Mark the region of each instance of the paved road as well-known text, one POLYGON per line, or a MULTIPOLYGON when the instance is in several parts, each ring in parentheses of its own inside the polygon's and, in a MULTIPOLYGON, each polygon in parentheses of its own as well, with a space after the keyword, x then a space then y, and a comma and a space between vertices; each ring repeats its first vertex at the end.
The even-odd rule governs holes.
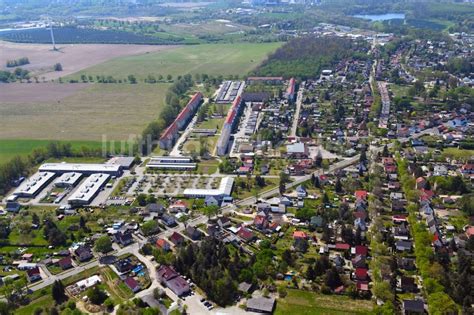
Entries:
POLYGON ((292 137, 296 136, 301 107, 303 98, 303 94, 305 82, 303 82, 300 84, 300 88, 297 94, 296 105, 296 109, 295 114, 293 120, 292 126, 290 134, 292 137))

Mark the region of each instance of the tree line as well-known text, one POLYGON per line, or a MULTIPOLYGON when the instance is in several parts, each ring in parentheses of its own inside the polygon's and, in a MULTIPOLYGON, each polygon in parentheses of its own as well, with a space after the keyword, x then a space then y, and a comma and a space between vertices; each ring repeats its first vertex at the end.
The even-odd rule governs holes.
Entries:
POLYGON ((23 157, 18 155, 14 157, 9 161, 1 165, 0 166, 0 194, 5 194, 12 186, 12 182, 22 176, 26 176, 34 166, 39 164, 50 158, 75 157, 98 157, 103 155, 102 148, 92 149, 84 146, 79 149, 73 149, 71 143, 50 142, 47 146, 34 149, 30 155, 23 157))
POLYGON ((15 60, 7 60, 6 65, 6 66, 10 68, 25 65, 30 63, 29 59, 27 57, 23 57, 15 60))

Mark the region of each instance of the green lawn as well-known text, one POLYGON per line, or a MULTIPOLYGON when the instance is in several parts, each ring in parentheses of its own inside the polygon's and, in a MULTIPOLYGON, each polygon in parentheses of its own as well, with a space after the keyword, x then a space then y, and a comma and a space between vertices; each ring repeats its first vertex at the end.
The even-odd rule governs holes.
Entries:
POLYGON ((365 300, 353 300, 346 296, 328 295, 324 295, 312 292, 290 289, 289 288, 288 295, 283 299, 278 299, 276 309, 274 313, 275 315, 290 314, 294 315, 333 314, 363 314, 372 309, 372 302, 365 300))
POLYGON ((468 160, 474 157, 474 150, 467 150, 455 148, 444 148, 442 152, 442 153, 443 158, 447 158, 447 157, 455 159, 468 160))
MULTIPOLYGON (((0 164, 8 161, 12 158, 17 155, 26 156, 31 153, 35 149, 45 147, 52 141, 48 140, 36 140, 18 139, 16 140, 10 139, 6 140, 0 140, 0 164)), ((83 147, 87 147, 93 149, 102 148, 102 143, 98 141, 64 141, 64 143, 71 143, 73 150, 79 150, 83 147)))
POLYGON ((141 55, 124 57, 118 58, 89 68, 81 71, 66 78, 66 80, 70 78, 79 79, 82 74, 90 75, 94 76, 99 75, 111 75, 118 78, 126 77, 130 74, 134 74, 139 80, 144 78, 150 74, 157 76, 161 74, 165 77, 170 74, 174 77, 179 75, 201 73, 218 76, 219 75, 244 75, 257 66, 272 52, 282 45, 279 43, 240 43, 238 44, 212 44, 183 46, 171 50, 141 55))

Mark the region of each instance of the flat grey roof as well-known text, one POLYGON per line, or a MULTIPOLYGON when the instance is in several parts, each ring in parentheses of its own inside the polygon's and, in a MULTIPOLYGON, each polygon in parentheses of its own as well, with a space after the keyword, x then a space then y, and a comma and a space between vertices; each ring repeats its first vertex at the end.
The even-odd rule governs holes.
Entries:
POLYGON ((97 174, 93 174, 88 177, 81 185, 70 197, 67 202, 78 203, 90 203, 96 194, 107 181, 111 176, 107 174, 99 173, 97 174))
POLYGON ((254 310, 258 310, 270 313, 273 311, 274 303, 275 305, 275 300, 274 298, 256 297, 258 298, 253 298, 248 300, 246 305, 248 306, 246 307, 254 310))
POLYGON ((36 173, 29 178, 25 181, 14 191, 13 195, 30 195, 32 196, 39 192, 56 174, 52 172, 41 172, 41 171, 36 173))
POLYGON ((55 182, 56 186, 57 184, 68 185, 74 185, 78 182, 82 175, 81 173, 73 172, 69 172, 61 175, 55 182))
POLYGON ((76 172, 83 173, 87 172, 91 173, 112 172, 119 172, 121 168, 121 165, 109 164, 87 163, 45 163, 40 166, 39 171, 58 172, 76 172))

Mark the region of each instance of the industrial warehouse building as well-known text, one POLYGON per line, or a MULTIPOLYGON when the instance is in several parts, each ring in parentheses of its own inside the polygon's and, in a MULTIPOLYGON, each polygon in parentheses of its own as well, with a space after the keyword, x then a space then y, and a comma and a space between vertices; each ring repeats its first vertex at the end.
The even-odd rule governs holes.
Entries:
POLYGON ((96 173, 98 174, 93 174, 88 177, 68 199, 68 203, 73 206, 79 206, 86 205, 90 204, 100 191, 103 186, 109 181, 110 175, 101 173, 96 173))
POLYGON ((191 188, 185 189, 183 193, 185 197, 192 198, 200 198, 213 197, 217 199, 222 199, 222 198, 231 196, 234 180, 232 177, 224 177, 221 181, 219 187, 216 189, 193 189, 191 188))
POLYGON ((203 98, 203 94, 198 91, 191 99, 178 115, 174 121, 168 127, 163 133, 159 140, 160 148, 168 150, 171 149, 178 137, 178 132, 184 128, 187 124, 196 111, 200 104, 203 98))
POLYGON ((121 165, 113 164, 74 163, 45 163, 40 166, 39 169, 40 172, 51 172, 56 174, 73 173, 71 172, 79 173, 83 175, 89 175, 99 173, 107 174, 111 176, 120 176, 122 173, 122 169, 121 165))
POLYGON ((36 173, 21 184, 12 194, 19 197, 23 197, 30 198, 35 197, 41 190, 49 184, 56 174, 53 172, 45 172, 40 170, 40 171, 36 173))
POLYGON ((197 166, 197 163, 194 163, 191 157, 181 156, 152 156, 146 166, 151 169, 159 169, 182 170, 195 170, 197 166))
POLYGON ((225 122, 222 128, 220 136, 217 143, 217 154, 220 156, 224 156, 227 152, 228 147, 231 133, 234 128, 243 107, 242 104, 243 104, 241 96, 238 96, 234 101, 231 107, 228 112, 225 122))
POLYGON ((76 185, 80 180, 83 174, 75 172, 71 172, 69 173, 63 173, 54 183, 56 187, 64 187, 62 188, 72 187, 76 185))

